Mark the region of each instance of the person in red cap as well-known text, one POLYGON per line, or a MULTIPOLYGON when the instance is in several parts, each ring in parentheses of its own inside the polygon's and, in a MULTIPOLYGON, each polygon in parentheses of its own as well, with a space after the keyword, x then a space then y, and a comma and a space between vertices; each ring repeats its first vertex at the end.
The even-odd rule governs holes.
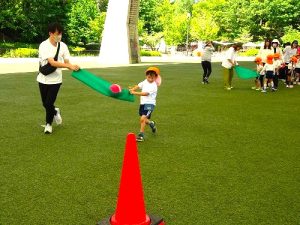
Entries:
POLYGON ((264 65, 263 70, 265 72, 266 76, 263 87, 262 92, 267 92, 267 84, 270 84, 273 92, 274 90, 275 92, 274 87, 273 79, 275 72, 275 67, 273 61, 273 54, 268 54, 267 57, 266 64, 264 65))
POLYGON ((278 53, 274 53, 273 58, 274 56, 274 63, 275 71, 273 79, 274 85, 274 90, 277 90, 278 89, 279 79, 279 71, 283 62, 281 59, 281 55, 278 53))
POLYGON ((255 80, 255 86, 251 88, 254 90, 261 90, 261 87, 263 87, 263 84, 264 74, 262 70, 263 70, 263 66, 262 59, 261 57, 256 57, 254 62, 256 63, 257 67, 256 72, 257 70, 257 76, 255 80), (261 79, 261 83, 260 81, 261 79))
POLYGON ((136 141, 140 142, 144 141, 145 135, 145 129, 146 125, 149 125, 153 133, 157 132, 156 124, 155 122, 150 120, 153 111, 156 105, 156 99, 158 87, 161 83, 160 70, 156 67, 149 67, 146 71, 146 79, 133 87, 129 88, 130 93, 134 95, 140 96, 140 104, 139 108, 140 122, 140 130, 136 138, 136 141), (136 90, 140 89, 140 91, 136 90))
POLYGON ((297 60, 297 62, 295 59, 295 75, 294 84, 300 85, 299 79, 300 77, 300 51, 299 54, 298 52, 296 56, 297 60))
POLYGON ((297 57, 293 56, 292 56, 290 60, 290 63, 288 65, 288 71, 286 85, 287 88, 293 88, 293 80, 295 76, 295 65, 296 65, 298 60, 297 57))

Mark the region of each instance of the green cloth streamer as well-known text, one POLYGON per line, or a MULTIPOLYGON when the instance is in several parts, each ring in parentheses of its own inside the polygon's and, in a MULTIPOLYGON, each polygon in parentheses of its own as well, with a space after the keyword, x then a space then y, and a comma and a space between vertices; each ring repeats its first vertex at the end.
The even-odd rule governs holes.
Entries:
POLYGON ((72 72, 72 76, 82 82, 96 91, 106 96, 107 96, 121 100, 132 102, 135 100, 134 95, 130 94, 129 90, 127 89, 123 89, 123 87, 121 92, 116 94, 112 92, 111 93, 110 87, 112 83, 109 82, 101 78, 96 76, 88 71, 83 69, 80 69, 80 70, 72 72))
POLYGON ((236 73, 239 78, 244 79, 249 79, 254 78, 258 76, 256 71, 249 69, 245 67, 239 66, 235 66, 234 68, 236 73))

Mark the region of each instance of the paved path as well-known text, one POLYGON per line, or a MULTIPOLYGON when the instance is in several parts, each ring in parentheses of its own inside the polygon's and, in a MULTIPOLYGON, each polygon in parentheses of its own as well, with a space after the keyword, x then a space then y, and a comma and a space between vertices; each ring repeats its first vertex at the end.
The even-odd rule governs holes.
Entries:
MULTIPOLYGON (((38 71, 38 58, 0 58, 0 74, 17 73, 33 72, 38 71)), ((148 65, 164 63, 201 63, 201 58, 197 57, 189 56, 166 56, 168 55, 160 57, 141 57, 141 61, 144 65, 148 65)), ((80 65, 81 68, 100 68, 122 66, 127 66, 129 65, 105 65, 100 63, 99 57, 72 57, 70 60, 72 63, 80 65)), ((240 57, 237 61, 253 61, 255 57, 240 57)), ((213 56, 212 61, 215 62, 220 62, 223 55, 213 56)), ((138 66, 141 64, 130 64, 129 66, 138 66)))

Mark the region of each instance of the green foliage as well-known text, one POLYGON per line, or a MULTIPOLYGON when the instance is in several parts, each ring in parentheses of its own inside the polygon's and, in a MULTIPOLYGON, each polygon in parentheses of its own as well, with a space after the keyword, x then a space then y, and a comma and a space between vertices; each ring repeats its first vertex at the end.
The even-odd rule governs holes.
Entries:
POLYGON ((96 38, 95 35, 98 35, 98 42, 100 38, 100 32, 99 28, 95 28, 99 25, 104 21, 94 0, 73 0, 70 11, 68 14, 67 29, 67 34, 69 38, 70 43, 76 45, 80 43, 86 44, 90 42, 94 42, 96 38))
POLYGON ((70 47, 70 51, 77 52, 81 52, 86 50, 86 49, 82 47, 77 46, 75 47, 70 47))
POLYGON ((143 31, 149 34, 156 32, 160 32, 162 28, 159 20, 157 20, 157 7, 159 7, 160 1, 158 0, 140 0, 139 19, 143 25, 143 31))
POLYGON ((109 0, 97 0, 97 5, 101 13, 102 12, 106 12, 107 11, 108 1, 109 0))
POLYGON ((0 33, 4 34, 2 36, 2 40, 10 40, 26 42, 32 43, 33 42, 39 42, 47 37, 48 37, 47 28, 49 21, 60 21, 63 25, 66 18, 67 3, 66 1, 56 0, 41 1, 37 0, 15 0, 11 1, 4 1, 0 7, 1 11, 0 16, 0 33))
POLYGON ((284 43, 289 42, 293 42, 291 41, 296 40, 300 41, 300 31, 299 31, 300 29, 297 30, 292 28, 291 26, 287 26, 289 27, 285 27, 284 31, 284 35, 281 39, 284 43))
POLYGON ((24 48, 18 48, 16 49, 11 49, 5 53, 2 57, 20 58, 30 58, 28 57, 34 58, 38 57, 38 49, 24 48))
POLYGON ((157 51, 151 51, 141 50, 140 52, 140 56, 161 56, 161 53, 157 51))
POLYGON ((208 7, 205 7, 206 2, 204 2, 195 5, 193 11, 193 16, 191 20, 191 38, 197 40, 215 40, 217 37, 219 31, 219 27, 214 18, 214 15, 210 11, 206 9, 208 7))
POLYGON ((239 52, 239 55, 242 56, 256 56, 258 54, 259 50, 260 49, 252 48, 250 49, 248 49, 243 52, 239 52))
POLYGON ((156 33, 152 35, 151 35, 144 33, 143 32, 141 39, 141 43, 142 45, 145 44, 150 47, 152 48, 150 49, 154 49, 155 47, 160 41, 163 36, 163 34, 161 33, 156 33))
POLYGON ((36 50, 39 46, 39 44, 32 44, 17 42, 0 42, 0 48, 10 49, 21 48, 36 48, 36 50))
MULTIPOLYGON (((280 0, 267 1, 259 0, 204 0, 200 1, 188 0, 178 0, 170 2, 170 0, 140 0, 139 17, 139 21, 138 25, 139 35, 144 38, 148 35, 154 36, 159 33, 163 33, 165 41, 169 45, 174 45, 185 44, 187 39, 190 41, 203 40, 215 40, 238 41, 246 42, 251 41, 260 41, 266 38, 284 38, 281 40, 297 39, 300 26, 300 10, 300 1, 294 0, 288 0, 284 1, 280 0)), ((16 42, 39 43, 48 37, 47 29, 48 23, 56 21, 61 22, 65 29, 62 40, 68 44, 78 45, 80 44, 85 45, 89 43, 100 43, 103 30, 108 2, 108 0, 16 0, 3 1, 0 1, 0 40, 3 42, 16 42)))
POLYGON ((89 25, 89 30, 88 34, 89 34, 88 42, 96 42, 100 43, 101 37, 102 37, 102 33, 104 29, 104 25, 106 16, 106 13, 104 12, 97 15, 94 20, 89 21, 88 27, 89 25))
POLYGON ((177 2, 170 4, 169 0, 163 0, 160 6, 157 10, 159 15, 160 15, 159 19, 163 27, 163 32, 165 40, 168 45, 176 45, 180 44, 185 43, 188 30, 189 22, 190 24, 190 19, 187 15, 187 13, 181 13, 180 6, 181 5, 177 2))

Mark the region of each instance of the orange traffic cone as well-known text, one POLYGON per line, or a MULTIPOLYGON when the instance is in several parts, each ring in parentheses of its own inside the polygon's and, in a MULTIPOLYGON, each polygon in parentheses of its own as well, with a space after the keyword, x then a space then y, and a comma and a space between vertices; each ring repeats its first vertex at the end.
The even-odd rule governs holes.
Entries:
POLYGON ((98 223, 98 225, 163 225, 165 224, 162 218, 159 218, 151 215, 149 216, 146 214, 144 201, 142 184, 139 165, 138 155, 135 135, 133 133, 129 133, 127 137, 121 178, 118 197, 117 206, 115 213, 112 217, 98 223))

